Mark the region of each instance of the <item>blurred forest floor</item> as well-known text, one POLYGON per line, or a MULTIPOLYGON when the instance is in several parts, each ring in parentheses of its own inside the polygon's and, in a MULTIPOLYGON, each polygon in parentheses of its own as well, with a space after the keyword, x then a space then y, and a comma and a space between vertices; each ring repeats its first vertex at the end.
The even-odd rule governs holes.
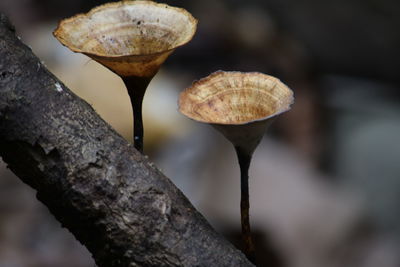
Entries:
MULTIPOLYGON (((144 102, 145 152, 188 197, 218 231, 237 243, 239 232, 239 172, 233 148, 219 134, 209 127, 188 120, 176 112, 178 93, 195 81, 217 70, 259 71, 276 76, 294 90, 296 99, 292 110, 275 121, 255 153, 250 172, 251 220, 256 236, 260 266, 291 267, 395 267, 400 265, 400 216, 396 209, 400 203, 400 121, 399 72, 400 67, 399 0, 336 1, 254 0, 244 2, 235 0, 174 1, 164 2, 186 8, 199 20, 198 32, 189 44, 175 51, 149 86, 144 102)), ((102 117, 127 139, 131 138, 131 113, 127 93, 118 77, 85 56, 74 54, 59 44, 51 34, 60 19, 85 11, 105 1, 1 0, 0 10, 10 17, 22 39, 67 86, 91 104, 102 117)), ((0 163, 0 267, 95 266, 89 254, 48 212, 35 198, 35 193, 5 168, 5 163, 0 163)))

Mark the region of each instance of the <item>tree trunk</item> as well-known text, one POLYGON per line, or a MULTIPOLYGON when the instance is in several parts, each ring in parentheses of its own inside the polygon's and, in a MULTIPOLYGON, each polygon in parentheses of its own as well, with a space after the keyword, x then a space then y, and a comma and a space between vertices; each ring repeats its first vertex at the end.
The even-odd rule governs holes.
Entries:
POLYGON ((52 74, 47 70, 29 48, 20 42, 15 35, 13 27, 5 16, 0 13, 0 155, 14 173, 23 181, 37 190, 37 198, 47 206, 52 214, 83 244, 89 249, 99 267, 130 266, 252 266, 243 255, 211 228, 205 219, 193 207, 182 193, 150 162, 138 152, 95 113, 92 107, 69 90, 52 74))

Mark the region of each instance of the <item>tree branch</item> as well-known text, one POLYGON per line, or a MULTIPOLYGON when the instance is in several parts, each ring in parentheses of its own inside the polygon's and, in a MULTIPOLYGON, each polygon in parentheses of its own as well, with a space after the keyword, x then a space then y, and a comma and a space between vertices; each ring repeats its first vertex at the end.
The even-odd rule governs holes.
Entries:
POLYGON ((87 247, 100 267, 131 266, 252 266, 243 255, 211 228, 204 218, 197 212, 181 192, 150 162, 139 153, 94 112, 91 107, 67 88, 43 66, 39 59, 32 54, 31 50, 19 41, 15 36, 14 29, 4 15, 0 14, 0 155, 14 173, 23 181, 37 190, 37 198, 44 203, 63 226, 70 230, 79 241, 87 247))

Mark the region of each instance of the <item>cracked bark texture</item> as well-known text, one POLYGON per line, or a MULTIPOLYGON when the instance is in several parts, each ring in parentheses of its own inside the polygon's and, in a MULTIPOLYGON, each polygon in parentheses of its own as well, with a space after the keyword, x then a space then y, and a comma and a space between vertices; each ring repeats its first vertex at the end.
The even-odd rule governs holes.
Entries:
POLYGON ((15 35, 15 30, 6 17, 0 13, 0 155, 14 173, 24 182, 37 190, 37 198, 46 205, 54 216, 83 244, 87 247, 100 267, 131 266, 253 266, 243 255, 211 228, 204 218, 193 207, 181 192, 150 162, 138 152, 95 113, 91 106, 79 98, 46 69, 28 47, 21 43, 15 35))

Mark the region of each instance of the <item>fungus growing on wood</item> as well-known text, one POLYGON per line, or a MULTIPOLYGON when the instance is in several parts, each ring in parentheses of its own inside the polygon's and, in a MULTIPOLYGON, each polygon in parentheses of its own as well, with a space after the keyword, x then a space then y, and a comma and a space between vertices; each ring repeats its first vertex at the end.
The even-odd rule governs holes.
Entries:
POLYGON ((61 21, 53 35, 65 46, 72 51, 85 54, 106 67, 122 78, 129 94, 133 110, 134 120, 134 144, 136 149, 143 153, 143 137, 142 104, 145 92, 150 82, 168 56, 178 47, 182 46, 191 40, 196 30, 197 21, 187 10, 149 1, 122 1, 102 5, 92 9, 86 14, 80 14, 61 21))
POLYGON ((179 101, 179 111, 191 119, 211 125, 223 134, 233 145, 236 151, 241 171, 241 215, 242 233, 246 256, 254 262, 255 258, 255 249, 251 236, 249 214, 249 199, 248 172, 252 156, 262 137, 267 127, 277 115, 289 110, 294 100, 292 91, 277 78, 261 73, 224 72, 218 71, 196 82, 180 94, 179 101))

